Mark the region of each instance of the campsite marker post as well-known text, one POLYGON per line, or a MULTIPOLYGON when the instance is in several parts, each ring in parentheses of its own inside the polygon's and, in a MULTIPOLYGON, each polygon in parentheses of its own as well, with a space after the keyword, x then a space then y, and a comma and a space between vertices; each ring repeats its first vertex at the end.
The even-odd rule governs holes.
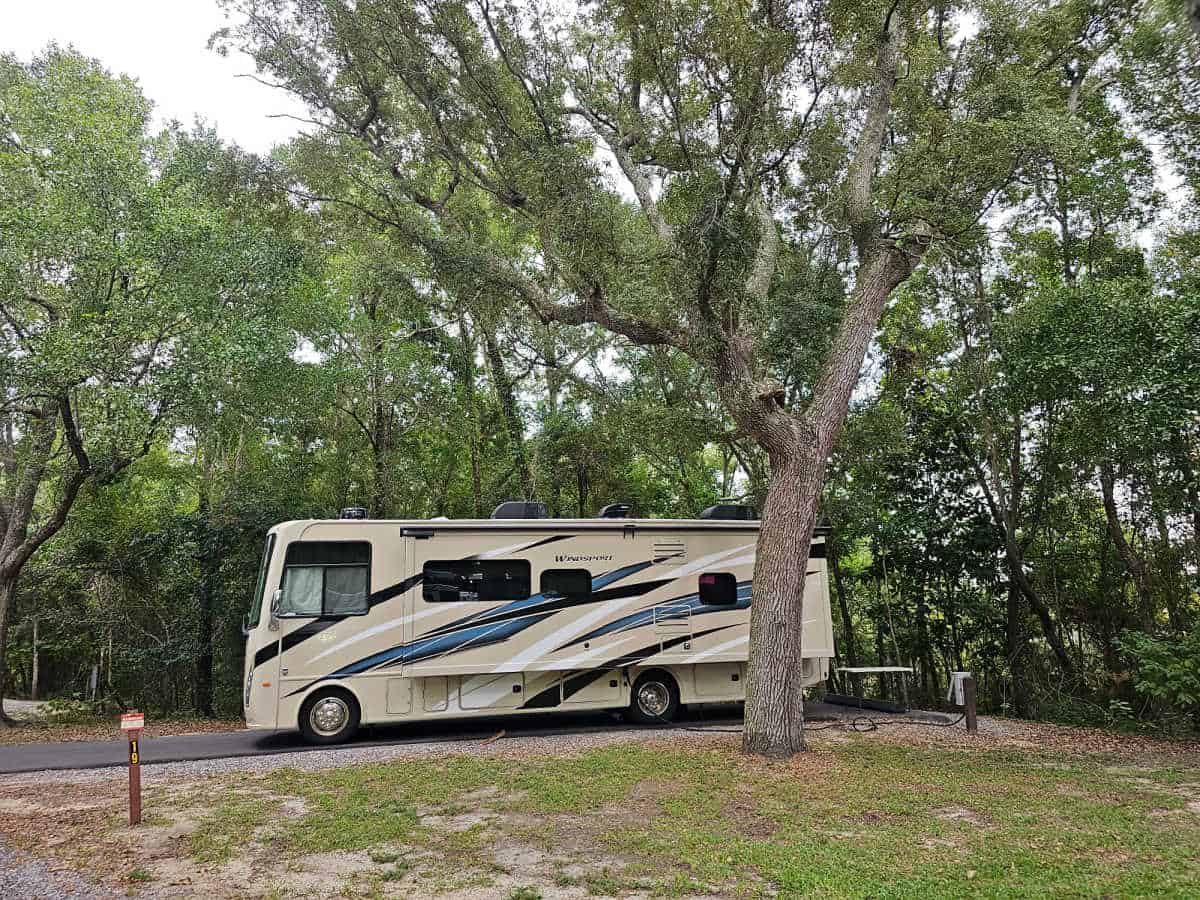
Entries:
POLYGON ((976 702, 976 683, 974 678, 970 675, 963 680, 963 691, 965 703, 966 727, 968 733, 973 735, 978 733, 976 702))
POLYGON ((131 711, 122 714, 120 718, 120 728, 127 736, 129 743, 129 826, 139 825, 141 821, 141 810, 142 802, 141 791, 139 742, 144 728, 144 714, 137 711, 131 711))
POLYGON ((951 679, 947 695, 947 702, 953 701, 957 705, 965 708, 964 715, 966 722, 967 733, 974 735, 978 733, 976 697, 976 682, 971 671, 956 672, 951 672, 951 679))

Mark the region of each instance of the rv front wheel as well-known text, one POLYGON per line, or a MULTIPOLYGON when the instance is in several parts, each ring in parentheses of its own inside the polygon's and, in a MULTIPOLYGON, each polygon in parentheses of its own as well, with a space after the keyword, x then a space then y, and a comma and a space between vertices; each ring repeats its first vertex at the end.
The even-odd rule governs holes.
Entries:
POLYGON ((660 671, 651 671, 640 676, 634 684, 629 712, 631 719, 641 724, 659 724, 672 721, 680 709, 679 690, 675 680, 667 673, 660 671))
POLYGON ((349 740, 357 731, 360 719, 359 705, 352 695, 341 689, 331 688, 318 691, 308 698, 300 709, 300 731, 309 742, 320 744, 334 744, 349 740))

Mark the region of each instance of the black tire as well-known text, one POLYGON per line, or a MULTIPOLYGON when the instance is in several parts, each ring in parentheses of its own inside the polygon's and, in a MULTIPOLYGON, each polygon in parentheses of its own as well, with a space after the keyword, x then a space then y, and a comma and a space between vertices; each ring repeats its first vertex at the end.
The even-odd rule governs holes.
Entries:
POLYGON ((678 685, 671 675, 661 670, 651 670, 638 677, 633 686, 628 714, 631 720, 640 724, 648 725, 661 724, 673 721, 680 709, 680 697, 678 685))
POLYGON ((358 703, 352 694, 341 688, 331 687, 318 690, 307 698, 300 709, 299 720, 300 731, 309 743, 324 745, 342 743, 351 739, 359 728, 361 713, 358 703))

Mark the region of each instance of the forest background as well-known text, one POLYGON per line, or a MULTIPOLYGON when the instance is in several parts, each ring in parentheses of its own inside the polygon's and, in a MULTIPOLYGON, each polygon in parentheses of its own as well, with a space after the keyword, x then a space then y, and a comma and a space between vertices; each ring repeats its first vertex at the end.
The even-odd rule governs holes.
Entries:
MULTIPOLYGON (((667 343, 639 342, 598 325, 555 322, 492 272, 431 251, 398 225, 371 152, 384 126, 348 127, 336 99, 268 51, 313 25, 284 3, 229 3, 241 24, 212 42, 256 50, 264 79, 277 78, 313 108, 313 128, 263 157, 244 152, 204 125, 157 127, 139 84, 69 49, 51 45, 33 59, 0 58, 0 642, 5 696, 99 699, 167 714, 238 715, 245 614, 267 527, 361 504, 376 518, 483 517, 506 498, 537 497, 557 516, 593 516, 604 503, 627 502, 643 517, 689 517, 724 496, 762 505, 771 466, 764 450, 730 418, 705 367, 667 343)), ((984 707, 1000 713, 1170 731, 1200 727, 1200 28, 1194 2, 1032 4, 1008 15, 989 5, 912 7, 931 48, 912 44, 902 78, 918 79, 922 56, 969 46, 993 67, 1038 48, 1068 115, 1015 132, 1021 150, 967 226, 938 238, 886 307, 829 466, 820 512, 831 528, 831 586, 840 663, 914 665, 913 702, 936 704, 952 670, 974 670, 984 707)), ((779 157, 769 187, 780 258, 755 314, 765 370, 777 381, 784 406, 806 401, 854 285, 853 240, 814 214, 813 191, 850 165, 840 134, 854 129, 809 96, 815 117, 802 154, 779 157)), ((741 4, 658 4, 661 96, 687 98, 696 59, 745 49, 694 45, 768 29, 835 49, 847 34, 875 34, 899 4, 812 5, 813 30, 734 16, 741 4)), ((475 194, 431 170, 404 175, 430 181, 423 208, 446 210, 520 270, 548 263, 511 214, 525 199, 493 190, 468 153, 458 161, 475 194)), ((668 224, 704 248, 757 235, 753 211, 711 234, 713 184, 657 147, 644 148, 668 224)), ((647 186, 624 170, 632 143, 595 141, 587 150, 619 199, 594 210, 597 234, 567 236, 632 253, 656 240, 636 211, 647 186)), ((482 31, 495 15, 490 64, 512 71, 503 47, 539 47, 519 8, 460 5, 482 31)), ((580 27, 591 37, 635 34, 636 4, 600 4, 580 27)), ((884 139, 882 167, 923 165, 901 105, 884 139)), ((545 100, 501 72, 505 110, 545 100)), ((979 144, 952 148, 964 168, 988 154, 979 144)), ((856 57, 836 62, 850 97, 856 57)), ((946 166, 946 147, 935 148, 924 165, 946 166)))

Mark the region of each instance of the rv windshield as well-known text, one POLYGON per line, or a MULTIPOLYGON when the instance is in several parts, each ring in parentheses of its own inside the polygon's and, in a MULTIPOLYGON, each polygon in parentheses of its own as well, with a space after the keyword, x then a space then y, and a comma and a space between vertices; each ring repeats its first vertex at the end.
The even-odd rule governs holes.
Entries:
POLYGON ((260 619, 264 595, 265 581, 271 558, 276 538, 276 534, 268 534, 256 586, 248 619, 248 627, 252 628, 256 626, 260 619))

